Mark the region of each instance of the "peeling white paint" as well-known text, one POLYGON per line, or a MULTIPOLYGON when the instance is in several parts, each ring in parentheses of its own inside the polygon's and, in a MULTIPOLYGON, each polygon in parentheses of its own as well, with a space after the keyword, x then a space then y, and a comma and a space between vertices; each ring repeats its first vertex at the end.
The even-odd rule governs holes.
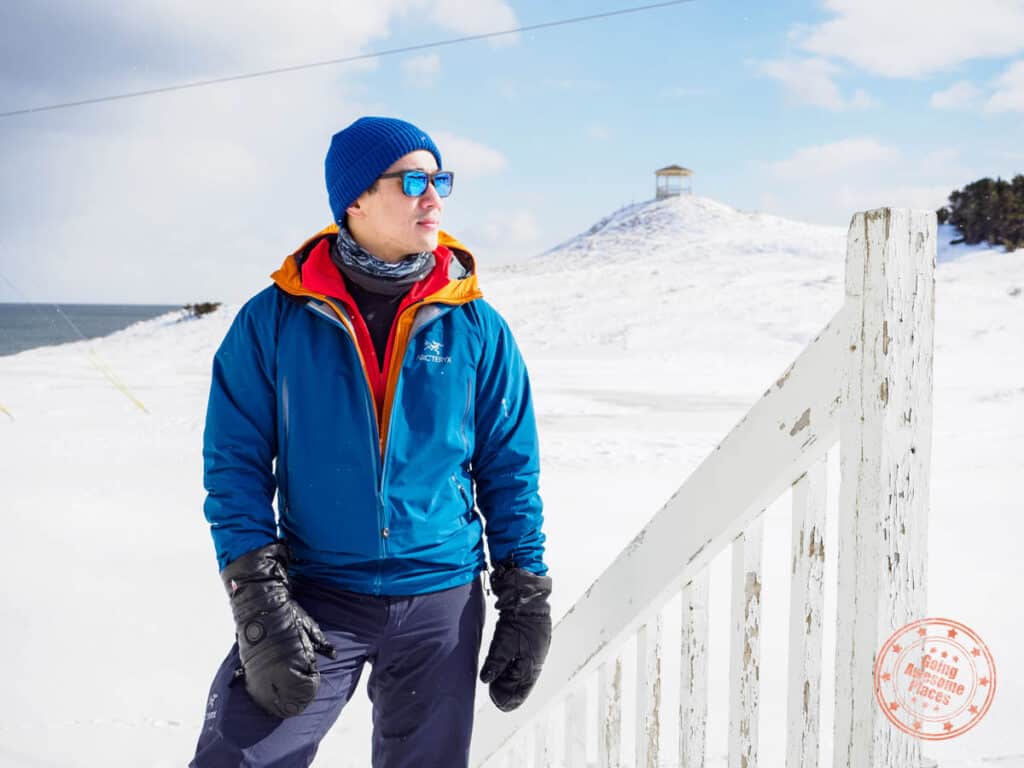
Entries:
POLYGON ((794 483, 792 499, 792 552, 788 670, 786 768, 816 768, 819 759, 820 697, 822 654, 822 618, 824 607, 824 542, 827 496, 827 459, 822 459, 794 483))
POLYGON ((872 677, 875 654, 893 630, 924 615, 931 430, 934 300, 935 216, 929 212, 882 209, 854 216, 848 236, 847 273, 847 302, 858 305, 857 321, 850 329, 850 354, 842 420, 838 574, 838 626, 836 651, 835 768, 919 768, 921 743, 892 726, 878 708, 873 696, 872 677))
POLYGON ((728 768, 757 768, 758 746, 761 599, 761 559, 763 518, 759 517, 734 542, 732 552, 732 608, 730 650, 729 730, 728 768))
POLYGON ((693 580, 684 587, 682 593, 682 603, 679 723, 679 765, 702 768, 705 760, 708 695, 708 594, 709 582, 707 568, 696 574, 693 580))
POLYGON ((598 705, 598 768, 621 768, 621 734, 622 666, 621 657, 617 656, 601 665, 599 676, 598 705))
POLYGON ((660 737, 661 676, 662 619, 659 613, 652 620, 642 626, 637 634, 637 725, 635 735, 635 767, 640 768, 658 768, 659 762, 660 737))

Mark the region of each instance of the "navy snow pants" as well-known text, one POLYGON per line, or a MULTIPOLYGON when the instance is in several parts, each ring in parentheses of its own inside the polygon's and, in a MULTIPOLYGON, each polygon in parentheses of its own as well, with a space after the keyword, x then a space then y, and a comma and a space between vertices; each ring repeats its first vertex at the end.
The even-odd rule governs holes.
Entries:
POLYGON ((316 698, 301 715, 283 719, 264 713, 250 698, 242 681, 232 684, 233 673, 240 665, 236 644, 216 674, 208 696, 206 718, 190 768, 304 768, 311 764, 321 741, 354 692, 365 662, 372 666, 367 688, 373 711, 372 765, 376 768, 457 768, 467 765, 473 717, 479 653, 485 606, 479 577, 468 584, 436 593, 399 597, 362 595, 307 581, 293 580, 293 596, 319 624, 338 654, 335 660, 317 655, 321 681, 316 698))

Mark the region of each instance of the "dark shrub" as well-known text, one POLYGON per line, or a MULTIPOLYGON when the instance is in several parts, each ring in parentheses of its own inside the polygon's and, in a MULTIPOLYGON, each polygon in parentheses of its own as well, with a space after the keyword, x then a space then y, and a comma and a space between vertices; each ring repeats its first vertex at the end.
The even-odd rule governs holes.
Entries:
POLYGON ((201 303, 186 304, 183 308, 189 317, 200 317, 216 310, 221 306, 221 302, 199 302, 201 303))
POLYGON ((961 190, 953 191, 949 197, 949 204, 936 212, 939 223, 951 223, 960 231, 962 238, 952 241, 973 244, 985 242, 995 245, 1002 245, 1011 251, 1024 246, 1024 175, 1017 175, 1009 182, 998 178, 994 181, 986 177, 969 184, 961 190))

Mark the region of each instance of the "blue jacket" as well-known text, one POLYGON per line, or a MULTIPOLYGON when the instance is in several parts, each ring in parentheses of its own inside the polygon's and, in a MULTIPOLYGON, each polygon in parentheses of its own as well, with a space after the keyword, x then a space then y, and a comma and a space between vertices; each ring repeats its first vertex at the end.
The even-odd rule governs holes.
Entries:
POLYGON ((363 594, 416 595, 465 584, 485 568, 483 532, 493 563, 511 558, 519 566, 543 575, 542 505, 538 492, 539 459, 536 428, 526 367, 506 322, 481 298, 470 254, 458 242, 442 233, 440 248, 455 252, 447 284, 398 314, 382 415, 378 417, 352 320, 341 302, 304 286, 299 264, 313 242, 337 229, 331 226, 291 255, 273 276, 275 283, 243 305, 215 356, 204 440, 205 508, 221 568, 242 554, 283 537, 293 554, 291 572, 363 594))

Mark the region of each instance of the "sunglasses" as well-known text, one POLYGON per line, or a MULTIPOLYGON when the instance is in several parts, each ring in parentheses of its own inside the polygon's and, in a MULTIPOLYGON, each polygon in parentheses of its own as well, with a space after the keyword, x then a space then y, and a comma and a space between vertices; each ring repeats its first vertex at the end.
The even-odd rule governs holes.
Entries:
POLYGON ((438 196, 444 198, 449 196, 452 192, 454 175, 453 171, 439 171, 429 174, 423 171, 415 170, 402 171, 382 174, 379 178, 401 178, 403 194, 410 197, 419 197, 426 192, 428 183, 433 183, 438 196))

